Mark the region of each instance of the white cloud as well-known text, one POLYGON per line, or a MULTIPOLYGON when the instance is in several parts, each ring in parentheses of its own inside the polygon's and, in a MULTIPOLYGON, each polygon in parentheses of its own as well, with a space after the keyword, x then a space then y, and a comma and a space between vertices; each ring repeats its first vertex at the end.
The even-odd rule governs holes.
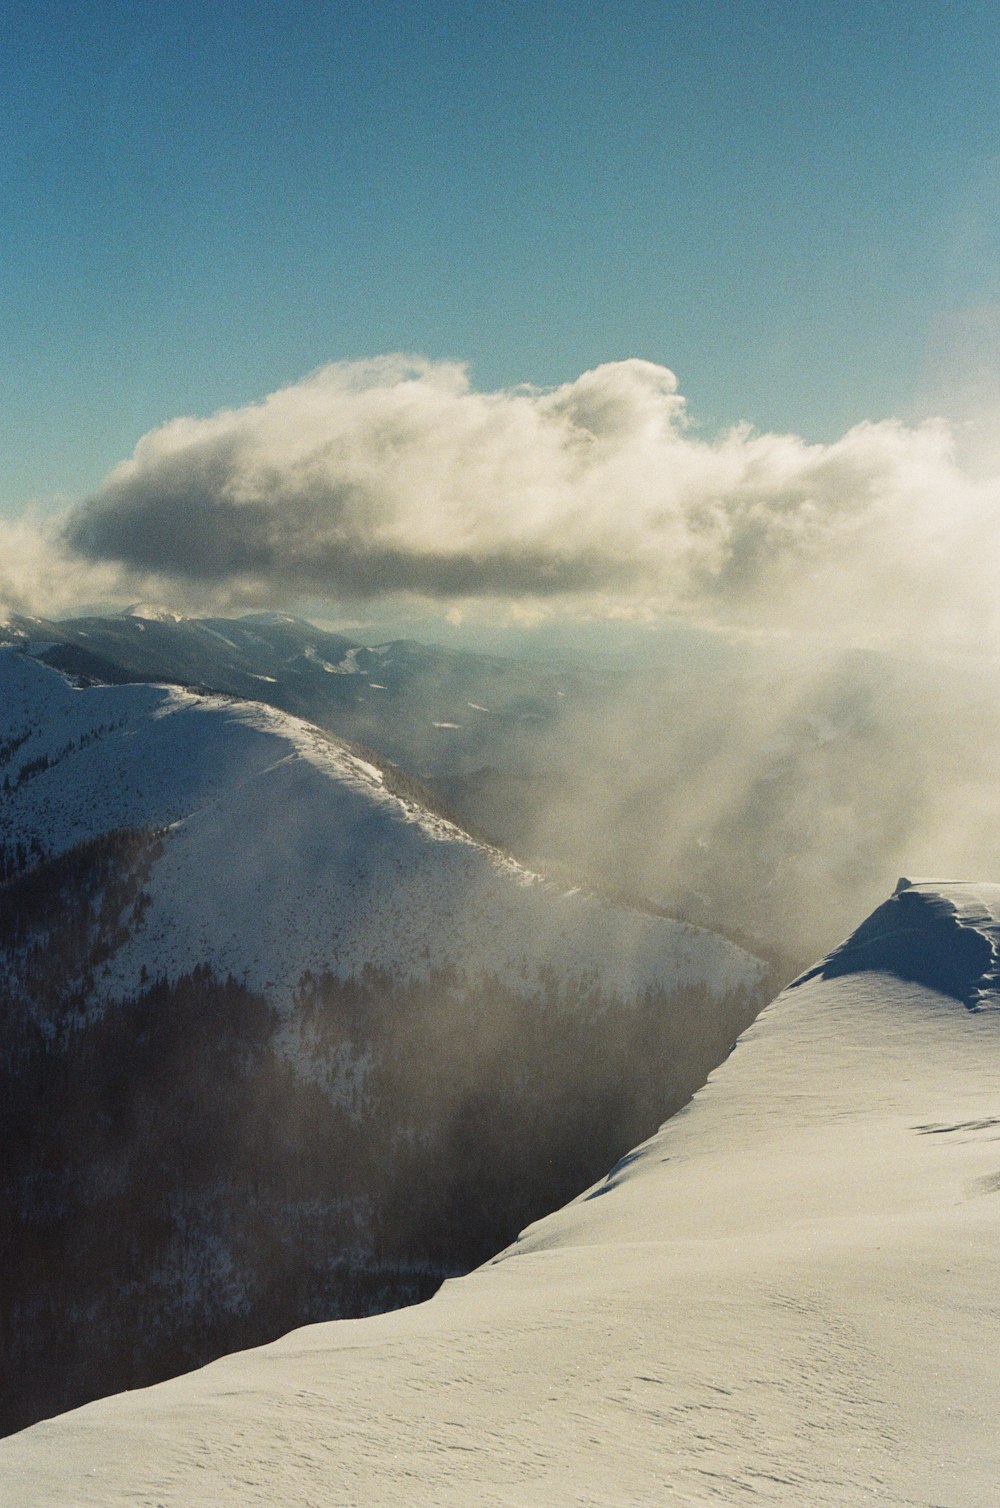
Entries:
POLYGON ((554 390, 473 391, 462 365, 392 356, 329 366, 256 404, 203 419, 180 418, 147 435, 67 523, 66 540, 82 555, 241 602, 304 595, 362 599, 404 593, 453 602, 485 597, 523 604, 559 600, 613 613, 625 602, 648 610, 701 612, 731 622, 827 625, 846 617, 858 631, 884 632, 926 625, 928 614, 963 628, 971 610, 979 631, 995 631, 997 479, 963 472, 947 424, 865 423, 825 446, 739 427, 709 442, 691 431, 673 373, 638 359, 606 364, 554 390))
POLYGON ((17 613, 49 617, 74 610, 82 600, 94 600, 114 596, 123 575, 114 564, 88 561, 70 551, 63 540, 61 526, 57 520, 41 518, 29 513, 20 519, 10 520, 0 519, 0 614, 17 613))

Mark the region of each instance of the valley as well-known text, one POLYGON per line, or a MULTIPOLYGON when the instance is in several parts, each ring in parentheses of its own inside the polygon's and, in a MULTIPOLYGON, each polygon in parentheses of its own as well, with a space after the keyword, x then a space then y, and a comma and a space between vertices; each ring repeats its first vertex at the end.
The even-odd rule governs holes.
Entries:
POLYGON ((317 728, 265 705, 173 686, 80 683, 12 647, 0 652, 0 846, 6 878, 0 888, 4 1180, 0 1326, 9 1363, 0 1409, 7 1430, 106 1392, 143 1385, 313 1320, 382 1310, 429 1296, 442 1280, 485 1259, 527 1222, 563 1201, 688 1098, 775 987, 773 967, 715 933, 540 878, 419 801, 419 783, 317 728))

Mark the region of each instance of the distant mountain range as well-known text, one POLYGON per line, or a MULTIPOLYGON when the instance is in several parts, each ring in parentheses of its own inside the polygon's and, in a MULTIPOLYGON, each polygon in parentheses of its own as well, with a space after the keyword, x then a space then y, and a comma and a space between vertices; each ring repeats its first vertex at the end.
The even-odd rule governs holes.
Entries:
POLYGON ((14 616, 0 630, 0 642, 25 645, 42 661, 72 674, 106 682, 159 682, 194 686, 266 703, 322 726, 353 742, 368 745, 420 776, 478 768, 484 762, 516 763, 520 746, 537 742, 538 729, 559 719, 565 699, 584 694, 586 679, 579 671, 441 648, 406 639, 371 647, 280 613, 251 614, 240 618, 188 618, 140 604, 122 614, 51 622, 14 616))
MULTIPOLYGON (((162 632, 190 646, 190 674, 275 675, 269 685, 304 686, 350 688, 364 703, 377 660, 385 687, 401 684, 397 713, 433 675, 468 694, 474 665, 395 645, 381 655, 277 618, 214 626, 135 618, 110 621, 97 649, 46 636, 44 623, 13 623, 0 656, 0 1139, 4 1163, 0 1211, 0 1331, 7 1360, 0 1408, 6 1429, 112 1389, 140 1385, 319 1317, 368 1312, 425 1296, 447 1275, 468 1268, 596 1175, 607 1162, 685 1101, 763 1002, 772 984, 762 961, 713 933, 544 880, 460 829, 410 775, 273 706, 187 688, 128 681, 109 672, 108 640, 141 647, 162 632)), ((511 727, 544 701, 539 680, 495 665, 491 689, 511 727)))
POLYGON ((366 646, 279 613, 193 620, 139 603, 126 614, 61 621, 11 619, 0 636, 84 681, 172 683, 252 699, 294 714, 404 769, 464 826, 516 855, 524 864, 725 932, 756 950, 784 957, 788 976, 831 947, 901 871, 994 872, 1000 867, 1000 838, 995 815, 993 751, 1000 742, 1000 711, 988 688, 993 671, 976 660, 842 650, 810 644, 741 643, 737 652, 717 635, 659 636, 659 655, 610 658, 582 648, 555 661, 503 658, 405 641, 366 646))

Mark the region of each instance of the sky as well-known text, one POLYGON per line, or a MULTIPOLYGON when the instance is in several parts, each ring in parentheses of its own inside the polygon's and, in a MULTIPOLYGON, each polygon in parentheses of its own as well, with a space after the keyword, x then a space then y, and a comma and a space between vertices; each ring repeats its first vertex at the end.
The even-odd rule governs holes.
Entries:
POLYGON ((893 6, 771 3, 458 3, 169 3, 155 8, 81 0, 69 7, 35 1, 4 8, 0 80, 8 120, 0 180, 0 518, 39 520, 92 498, 143 437, 172 420, 246 408, 328 366, 412 353, 433 365, 463 363, 472 393, 565 387, 595 369, 636 358, 676 373, 689 434, 709 439, 737 423, 833 446, 857 423, 965 413, 1000 398, 999 67, 993 11, 983 4, 893 6))

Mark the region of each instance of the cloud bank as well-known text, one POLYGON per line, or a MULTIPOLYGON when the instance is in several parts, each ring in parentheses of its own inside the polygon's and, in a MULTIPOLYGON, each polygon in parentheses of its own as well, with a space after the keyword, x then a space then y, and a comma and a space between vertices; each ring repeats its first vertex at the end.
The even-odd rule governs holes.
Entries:
POLYGON ((81 602, 113 598, 122 591, 123 571, 115 564, 83 558, 69 548, 65 539, 65 523, 59 519, 47 519, 27 513, 23 518, 11 520, 0 519, 0 614, 17 613, 52 617, 78 610, 81 602))
POLYGON ((329 366, 253 405, 202 418, 179 418, 148 434, 64 525, 63 546, 77 560, 115 567, 136 583, 154 578, 187 597, 250 603, 294 598, 371 599, 402 594, 447 601, 562 602, 596 611, 686 612, 729 623, 824 627, 849 619, 857 632, 899 632, 925 625, 929 611, 946 628, 996 633, 996 530, 1000 482, 962 471, 948 424, 864 423, 830 445, 738 427, 710 440, 690 426, 673 372, 639 358, 605 364, 554 390, 474 391, 463 365, 392 356, 329 366))

